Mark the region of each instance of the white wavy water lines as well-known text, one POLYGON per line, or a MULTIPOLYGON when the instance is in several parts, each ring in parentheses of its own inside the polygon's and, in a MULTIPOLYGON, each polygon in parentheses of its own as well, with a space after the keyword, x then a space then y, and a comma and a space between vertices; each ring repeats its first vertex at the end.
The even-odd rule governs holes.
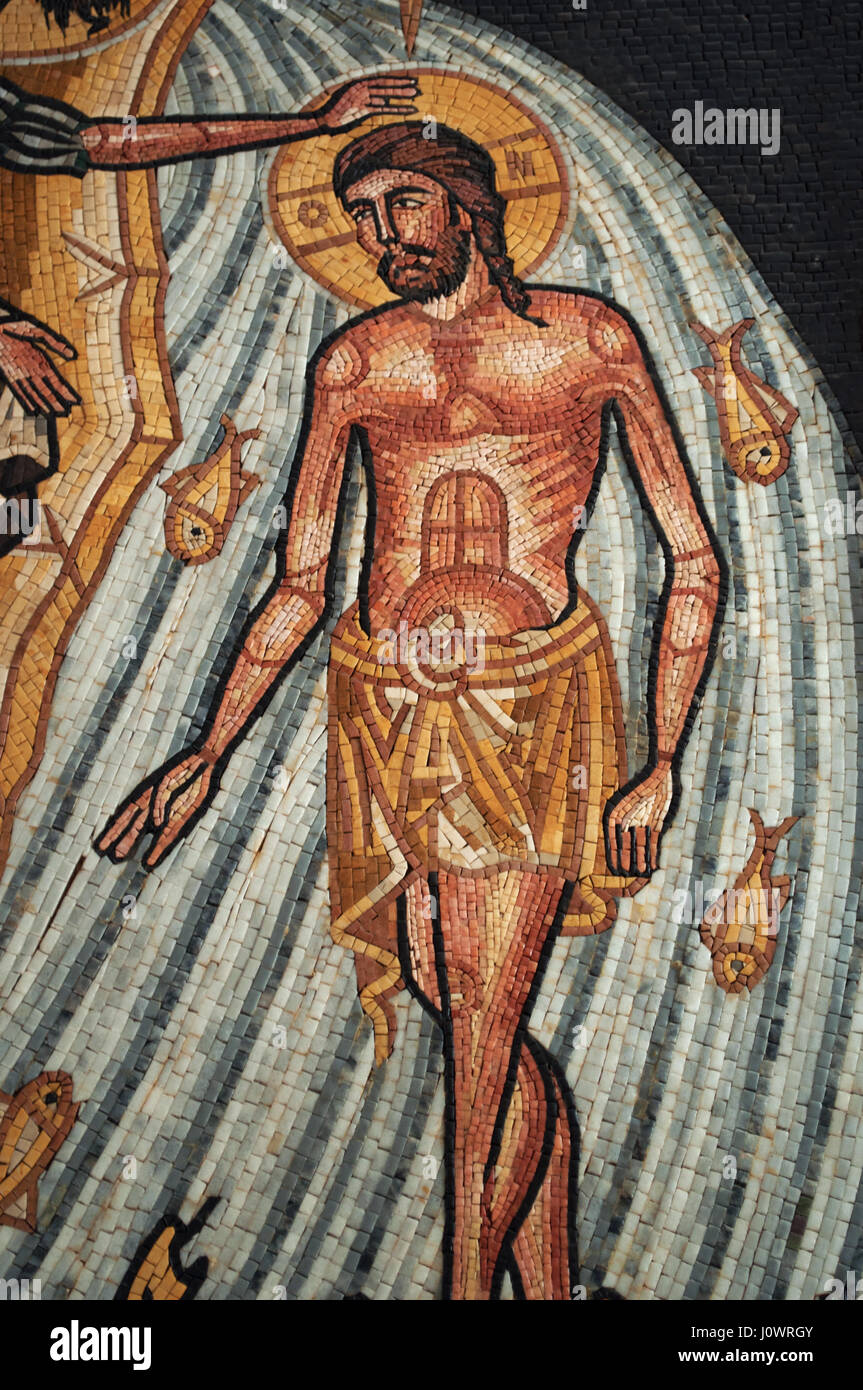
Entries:
MULTIPOLYGON (((259 965, 267 934, 249 922, 251 884, 236 876, 234 892, 224 897, 163 1031, 153 1058, 137 1087, 138 1100, 130 1103, 95 1168, 78 1206, 90 1197, 106 1199, 94 1184, 116 1180, 117 1157, 133 1152, 146 1170, 150 1200, 171 1175, 171 1160, 164 1155, 173 1135, 184 1136, 187 1121, 180 1103, 181 1095, 195 1107, 207 1092, 200 1081, 222 1044, 218 1041, 224 1020, 233 1018, 237 996, 243 998, 259 965), (206 997, 211 1006, 204 1015, 200 1010, 200 1001, 206 997)), ((120 1010, 134 1011, 135 1001, 165 949, 164 923, 177 896, 183 893, 184 864, 174 861, 171 872, 139 905, 137 935, 131 928, 125 936, 126 952, 115 949, 110 972, 98 986, 98 996, 89 1000, 88 1018, 99 1017, 105 1000, 120 1010), (145 949, 140 934, 149 932, 149 949, 145 949)), ((77 1211, 70 1224, 76 1226, 87 1219, 87 1211, 77 1211)), ((217 811, 204 820, 204 829, 214 830, 217 811)), ((320 750, 310 747, 309 759, 316 764, 320 761, 320 750)), ((98 1047, 98 1030, 92 1030, 89 1045, 98 1047)), ((125 1203, 125 1190, 122 1184, 115 1190, 125 1203)), ((310 720, 320 713, 321 695, 310 720)), ((71 1053, 70 1045, 64 1045, 65 1056, 71 1053)), ((110 1023, 104 1029, 110 1037, 110 1023)))

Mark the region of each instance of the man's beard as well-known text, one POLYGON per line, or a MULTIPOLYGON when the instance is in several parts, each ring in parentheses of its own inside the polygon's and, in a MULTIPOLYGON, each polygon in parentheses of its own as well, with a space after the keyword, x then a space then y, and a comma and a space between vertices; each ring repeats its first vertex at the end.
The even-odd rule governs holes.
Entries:
POLYGON ((62 31, 66 31, 70 17, 74 15, 88 25, 88 33, 93 34, 108 27, 113 12, 118 11, 122 17, 128 17, 130 8, 130 0, 38 0, 49 25, 52 19, 56 22, 62 31))
POLYGON ((394 251, 388 251, 382 258, 378 266, 377 273, 387 286, 405 300, 422 303, 451 294, 464 282, 470 261, 471 234, 467 229, 452 227, 442 234, 434 250, 419 244, 403 243, 394 251), (405 264, 403 259, 417 256, 423 259, 405 264))

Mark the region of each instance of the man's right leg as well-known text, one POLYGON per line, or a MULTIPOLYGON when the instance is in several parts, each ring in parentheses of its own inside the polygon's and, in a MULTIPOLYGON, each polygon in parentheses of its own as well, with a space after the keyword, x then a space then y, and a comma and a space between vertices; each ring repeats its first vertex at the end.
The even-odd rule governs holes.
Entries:
POLYGON ((448 1053, 447 1140, 449 1222, 453 1247, 452 1298, 496 1298, 505 1269, 510 1269, 518 1294, 531 1299, 568 1300, 575 1259, 574 1227, 578 1132, 565 1081, 553 1058, 526 1032, 526 1013, 560 890, 534 875, 503 875, 503 893, 496 895, 494 882, 445 877, 442 923, 432 909, 438 906, 425 883, 416 883, 407 894, 402 962, 406 979, 414 983, 419 997, 444 1029, 448 1053), (446 1018, 441 1009, 442 992, 447 998, 446 1018), (521 882, 515 901, 511 881, 521 882), (465 982, 473 999, 464 999, 465 982))

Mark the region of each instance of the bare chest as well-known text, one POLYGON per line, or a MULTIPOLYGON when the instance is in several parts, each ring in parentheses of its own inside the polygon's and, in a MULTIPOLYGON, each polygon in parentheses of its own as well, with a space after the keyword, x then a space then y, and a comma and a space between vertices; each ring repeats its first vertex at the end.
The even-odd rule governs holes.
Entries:
POLYGON ((357 398, 358 415, 373 439, 385 444, 434 443, 444 446, 483 436, 524 441, 558 432, 580 433, 596 410, 584 388, 590 380, 588 365, 570 345, 496 341, 494 335, 479 342, 468 336, 398 354, 371 367, 357 398))

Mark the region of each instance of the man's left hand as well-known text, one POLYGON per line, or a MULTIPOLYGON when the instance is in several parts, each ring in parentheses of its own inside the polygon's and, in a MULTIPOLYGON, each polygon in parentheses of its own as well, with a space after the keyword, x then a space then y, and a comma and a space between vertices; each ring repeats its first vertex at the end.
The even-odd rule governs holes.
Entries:
POLYGON ((317 113, 321 129, 330 133, 349 129, 371 116, 412 114, 416 112, 416 106, 412 104, 420 89, 414 76, 375 76, 354 81, 338 89, 317 113))
POLYGON ((659 845, 674 792, 671 764, 665 762, 640 774, 614 797, 606 809, 604 818, 607 862, 612 874, 631 875, 651 874, 659 865, 659 845))

